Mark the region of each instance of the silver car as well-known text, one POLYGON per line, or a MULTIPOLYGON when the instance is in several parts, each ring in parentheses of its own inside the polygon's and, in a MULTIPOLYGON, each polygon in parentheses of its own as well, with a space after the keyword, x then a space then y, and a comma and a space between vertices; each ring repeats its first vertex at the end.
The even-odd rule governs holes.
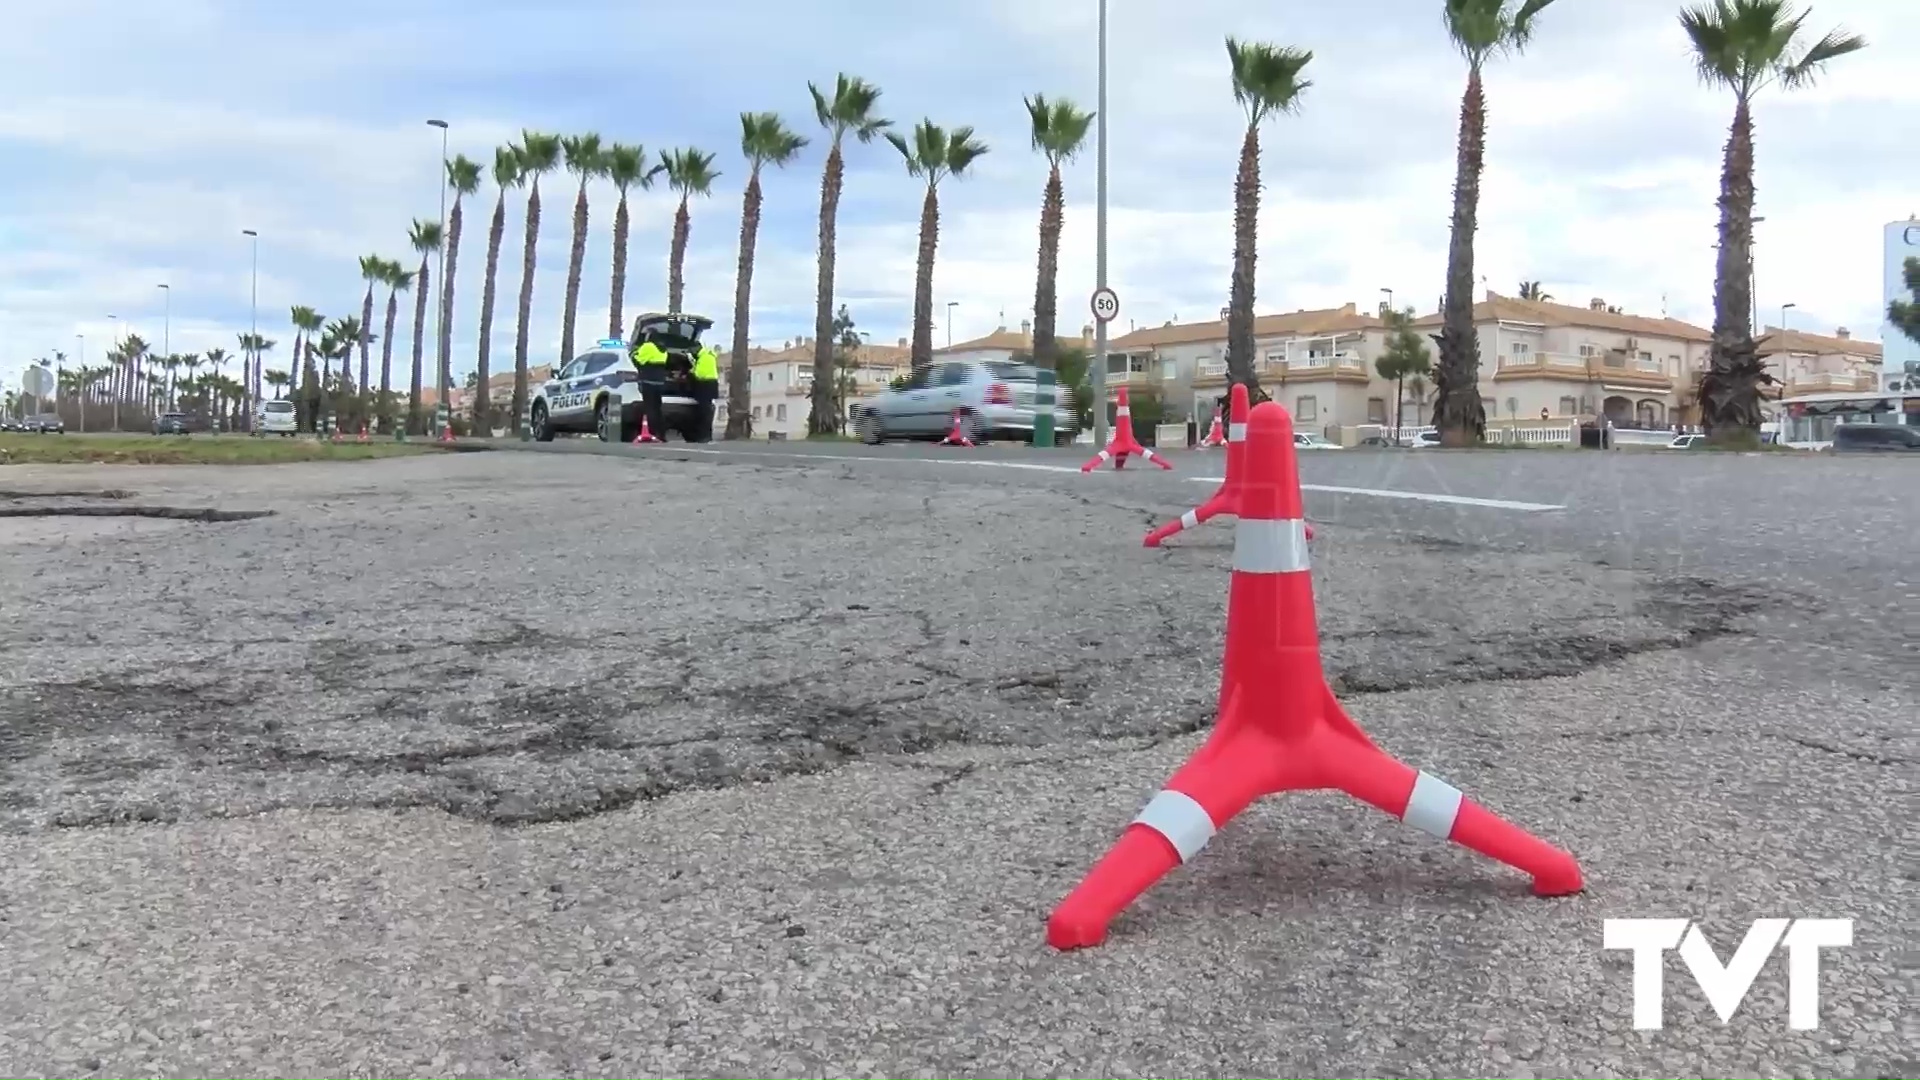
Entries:
MULTIPOLYGON (((903 387, 885 390, 861 409, 854 425, 863 441, 873 445, 889 439, 939 439, 951 431, 957 413, 973 442, 1002 437, 1030 440, 1036 413, 1037 372, 1033 365, 997 360, 960 360, 938 362, 913 373, 903 387)), ((1077 422, 1071 388, 1056 384, 1054 414, 1055 439, 1067 441, 1076 433, 1077 422)))

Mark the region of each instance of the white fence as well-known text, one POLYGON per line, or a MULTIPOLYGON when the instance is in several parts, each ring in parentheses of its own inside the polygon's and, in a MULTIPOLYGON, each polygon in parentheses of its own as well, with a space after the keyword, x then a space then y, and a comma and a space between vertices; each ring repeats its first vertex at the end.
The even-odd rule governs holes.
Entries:
POLYGON ((1487 442, 1506 445, 1570 445, 1578 442, 1577 430, 1573 424, 1502 428, 1489 428, 1486 433, 1487 442))

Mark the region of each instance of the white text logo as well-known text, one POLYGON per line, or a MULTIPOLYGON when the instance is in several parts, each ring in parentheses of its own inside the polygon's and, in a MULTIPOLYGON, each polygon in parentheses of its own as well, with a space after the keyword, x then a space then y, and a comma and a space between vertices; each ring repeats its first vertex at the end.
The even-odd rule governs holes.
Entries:
POLYGON ((1783 944, 1787 952, 1789 1023, 1793 1029, 1810 1030, 1819 1027, 1820 948, 1852 946, 1852 919, 1756 919, 1729 960, 1723 965, 1698 925, 1685 918, 1604 919, 1603 948, 1632 951, 1633 1027, 1646 1031, 1663 1028, 1665 951, 1675 948, 1723 1024, 1731 1020, 1767 959, 1783 944))

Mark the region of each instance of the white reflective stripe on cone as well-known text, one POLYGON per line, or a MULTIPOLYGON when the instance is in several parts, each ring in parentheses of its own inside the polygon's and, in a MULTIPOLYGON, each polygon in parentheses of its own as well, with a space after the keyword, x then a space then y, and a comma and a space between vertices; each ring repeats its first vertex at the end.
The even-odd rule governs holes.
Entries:
POLYGON ((1267 574, 1307 571, 1310 567, 1304 520, 1265 520, 1240 518, 1236 523, 1232 571, 1267 574))
POLYGON ((1403 815, 1404 822, 1443 840, 1449 838, 1463 799, 1462 793, 1451 785, 1422 771, 1418 775, 1403 815))
POLYGON ((1099 460, 1103 462, 1109 461, 1113 458, 1111 452, 1105 449, 1099 451, 1097 456, 1099 460))
POLYGON ((1175 849, 1183 863, 1189 861, 1203 849, 1215 833, 1214 823, 1205 809, 1191 797, 1178 791, 1162 790, 1155 795, 1135 819, 1135 823, 1145 825, 1160 833, 1175 849))
POLYGON ((1238 442, 1245 441, 1246 437, 1246 423, 1233 423, 1228 426, 1228 432, 1227 437, 1229 441, 1238 442))
POLYGON ((1130 416, 1130 407, 1126 406, 1117 407, 1116 413, 1116 417, 1130 416))
POLYGON ((663 396, 658 399, 662 405, 699 405, 698 399, 692 397, 680 396, 663 396))
POLYGON ((1179 520, 1183 529, 1192 529, 1196 528, 1199 522, 1196 510, 1189 510, 1182 514, 1179 520))

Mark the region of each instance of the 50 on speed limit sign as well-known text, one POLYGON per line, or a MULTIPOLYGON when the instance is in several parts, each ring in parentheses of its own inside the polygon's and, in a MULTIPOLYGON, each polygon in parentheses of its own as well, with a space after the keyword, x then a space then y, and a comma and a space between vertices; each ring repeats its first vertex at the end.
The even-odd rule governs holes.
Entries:
POLYGON ((1116 293, 1110 288, 1102 287, 1094 291, 1091 298, 1091 308, 1093 316, 1100 322, 1109 322, 1116 318, 1119 310, 1119 301, 1116 293))

